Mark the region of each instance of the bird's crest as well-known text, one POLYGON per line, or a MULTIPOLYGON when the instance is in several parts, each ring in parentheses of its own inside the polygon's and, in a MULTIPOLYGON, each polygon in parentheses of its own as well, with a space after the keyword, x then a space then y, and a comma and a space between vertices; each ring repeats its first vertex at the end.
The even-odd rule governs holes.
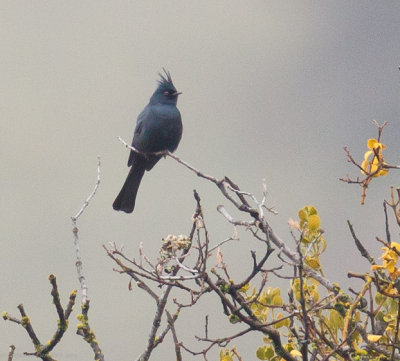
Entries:
POLYGON ((175 88, 169 71, 167 71, 164 67, 163 69, 165 75, 161 73, 159 73, 160 79, 158 82, 159 86, 164 88, 164 87, 168 88, 172 86, 173 87, 175 88))

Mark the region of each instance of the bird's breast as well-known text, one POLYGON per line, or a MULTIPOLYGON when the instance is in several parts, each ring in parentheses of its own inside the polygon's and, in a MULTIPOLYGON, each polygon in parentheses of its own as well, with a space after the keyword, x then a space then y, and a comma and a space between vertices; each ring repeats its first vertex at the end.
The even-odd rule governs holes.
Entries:
POLYGON ((150 113, 143 120, 142 128, 140 134, 135 135, 134 142, 141 151, 146 152, 157 152, 165 150, 174 151, 178 145, 182 135, 182 125, 180 111, 174 106, 161 105, 159 106, 153 106, 150 113))

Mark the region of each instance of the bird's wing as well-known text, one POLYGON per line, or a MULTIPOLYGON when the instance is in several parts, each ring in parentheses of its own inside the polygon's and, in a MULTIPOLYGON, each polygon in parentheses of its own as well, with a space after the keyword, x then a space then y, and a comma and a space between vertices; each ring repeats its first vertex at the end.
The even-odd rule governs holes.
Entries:
MULTIPOLYGON (((151 106, 147 105, 138 116, 132 142, 132 146, 136 149, 142 152, 145 152, 146 142, 144 138, 144 134, 146 126, 146 123, 150 122, 153 116, 151 106)), ((128 166, 132 165, 136 156, 138 156, 137 152, 131 151, 128 161, 128 166)))
POLYGON ((151 108, 148 104, 141 112, 138 116, 137 119, 136 126, 134 132, 134 138, 135 140, 135 136, 139 136, 140 135, 143 128, 143 124, 151 117, 151 108))

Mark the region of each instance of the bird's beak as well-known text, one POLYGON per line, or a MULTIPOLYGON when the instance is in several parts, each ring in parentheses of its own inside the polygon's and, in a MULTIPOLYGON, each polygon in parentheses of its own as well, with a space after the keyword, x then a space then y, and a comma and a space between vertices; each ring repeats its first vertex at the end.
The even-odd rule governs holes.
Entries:
POLYGON ((182 94, 182 92, 176 92, 172 94, 174 95, 173 96, 177 97, 178 96, 182 94))

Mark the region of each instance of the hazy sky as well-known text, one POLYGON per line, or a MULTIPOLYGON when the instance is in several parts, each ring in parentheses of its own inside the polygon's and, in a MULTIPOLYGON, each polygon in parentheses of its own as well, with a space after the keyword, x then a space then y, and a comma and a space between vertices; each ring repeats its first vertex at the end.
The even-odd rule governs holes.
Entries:
MULTIPOLYGON (((379 254, 380 246, 374 240, 375 236, 384 236, 382 205, 390 184, 399 185, 399 174, 394 173, 373 183, 368 193, 366 205, 360 207, 360 189, 339 182, 338 178, 347 174, 360 175, 346 161, 342 147, 347 144, 356 158, 361 161, 367 139, 377 135, 371 119, 390 122, 383 135, 388 162, 399 164, 400 123, 399 119, 400 1, 201 1, 1 1, 0 6, 0 98, 1 120, 0 147, 2 200, 0 205, 1 235, 0 309, 17 315, 16 305, 23 302, 43 342, 55 331, 56 311, 52 308, 47 275, 57 273, 64 304, 71 289, 79 287, 76 276, 70 217, 77 212, 93 187, 96 177, 96 155, 102 158, 102 179, 98 194, 78 223, 85 271, 92 301, 91 322, 108 360, 132 360, 143 350, 154 311, 153 301, 138 289, 128 292, 128 279, 116 274, 101 245, 110 241, 122 242, 128 255, 137 255, 138 242, 143 242, 149 256, 156 257, 161 238, 169 234, 189 233, 194 206, 192 190, 200 192, 213 244, 229 236, 233 231, 216 211, 218 203, 231 208, 211 184, 198 178, 170 159, 163 160, 143 179, 133 215, 114 212, 111 205, 126 177, 128 152, 116 138, 121 136, 130 143, 137 116, 155 89, 159 71, 164 67, 170 70, 176 87, 183 93, 178 102, 184 125, 183 139, 176 154, 203 171, 218 177, 228 175, 245 190, 261 195, 261 180, 265 177, 270 195, 269 201, 280 213, 270 221, 277 233, 291 244, 286 221, 295 217, 299 208, 311 203, 319 209, 328 247, 324 259, 327 277, 345 286, 347 270, 364 273, 369 267, 358 255, 346 226, 346 218, 353 222, 360 237, 373 254, 379 254)), ((17 361, 23 351, 32 351, 33 347, 20 326, 0 322, 0 358, 5 359, 9 344, 17 345, 17 361)), ((74 333, 75 319, 71 318, 71 329, 54 355, 60 360, 80 360, 93 358, 89 349, 74 333)), ((250 249, 260 247, 242 230, 241 242, 226 251, 226 261, 237 275, 247 263, 250 249)), ((202 318, 189 312, 181 319, 182 331, 190 342, 188 328, 198 335, 203 331, 202 318)), ((252 346, 238 345, 246 359, 254 358, 255 345, 262 344, 261 336, 252 338, 252 346)), ((174 357, 169 343, 155 354, 155 359, 174 357)), ((222 318, 220 329, 213 323, 214 336, 223 335, 226 319, 222 318)), ((220 304, 213 302, 214 313, 220 313, 220 304)))

